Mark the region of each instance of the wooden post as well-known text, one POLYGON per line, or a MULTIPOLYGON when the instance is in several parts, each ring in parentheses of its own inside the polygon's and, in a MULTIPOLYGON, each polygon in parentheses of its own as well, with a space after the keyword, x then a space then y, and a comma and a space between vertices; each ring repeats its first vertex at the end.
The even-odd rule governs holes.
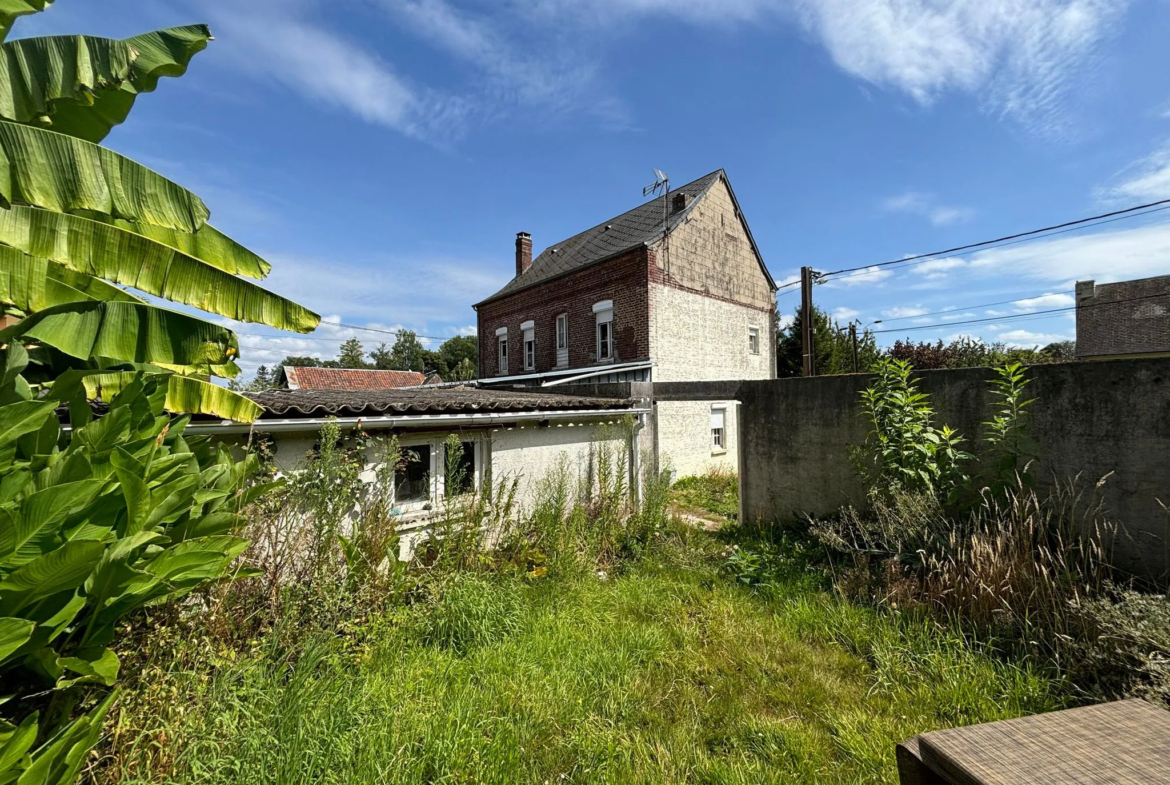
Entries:
POLYGON ((858 349, 858 343, 857 322, 850 322, 850 333, 852 348, 853 371, 855 374, 859 372, 858 349))
POLYGON ((802 332, 802 344, 803 376, 810 377, 815 375, 814 318, 814 314, 812 294, 813 278, 812 267, 801 267, 801 282, 802 304, 801 310, 802 332))

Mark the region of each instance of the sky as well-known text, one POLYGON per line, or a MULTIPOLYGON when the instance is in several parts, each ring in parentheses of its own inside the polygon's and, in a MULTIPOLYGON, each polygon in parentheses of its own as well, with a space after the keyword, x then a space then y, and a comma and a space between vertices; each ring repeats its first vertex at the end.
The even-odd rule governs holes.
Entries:
MULTIPOLYGON (((859 268, 1170 198, 1169 0, 300 0, 57 0, 48 12, 20 20, 12 37, 68 33, 123 37, 162 27, 206 21, 216 37, 183 78, 163 80, 105 143, 196 191, 211 207, 213 224, 273 262, 266 286, 320 312, 327 322, 427 336, 428 345, 475 330, 473 304, 493 293, 514 275, 514 234, 530 231, 536 251, 638 205, 656 167, 680 185, 719 168, 726 169, 764 258, 778 284, 790 282, 803 264, 824 271, 859 268)), ((1027 347, 1070 338, 1076 333, 1072 313, 1028 315, 1070 306, 1076 280, 1114 281, 1170 273, 1169 211, 1039 241, 831 280, 815 289, 816 303, 841 319, 880 330, 879 341, 949 339, 960 334, 1027 347)), ((247 373, 290 354, 329 357, 352 335, 369 348, 395 335, 324 324, 313 336, 295 336, 252 325, 239 326, 242 365, 247 373)), ((800 296, 789 286, 777 300, 789 318, 800 296)))

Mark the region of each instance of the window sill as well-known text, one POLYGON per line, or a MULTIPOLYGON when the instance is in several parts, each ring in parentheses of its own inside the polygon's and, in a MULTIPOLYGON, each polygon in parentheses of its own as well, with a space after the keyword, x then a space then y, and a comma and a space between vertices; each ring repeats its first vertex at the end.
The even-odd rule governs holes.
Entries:
POLYGON ((728 454, 726 449, 714 449, 711 452, 711 456, 724 455, 728 454))

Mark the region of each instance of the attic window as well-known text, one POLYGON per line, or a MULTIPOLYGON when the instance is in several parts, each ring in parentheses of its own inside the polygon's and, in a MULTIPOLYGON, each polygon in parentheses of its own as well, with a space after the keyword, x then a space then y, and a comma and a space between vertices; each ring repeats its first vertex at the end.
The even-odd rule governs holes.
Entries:
POLYGON ((672 211, 676 213, 685 209, 689 201, 688 195, 684 193, 677 193, 673 196, 672 205, 672 211))

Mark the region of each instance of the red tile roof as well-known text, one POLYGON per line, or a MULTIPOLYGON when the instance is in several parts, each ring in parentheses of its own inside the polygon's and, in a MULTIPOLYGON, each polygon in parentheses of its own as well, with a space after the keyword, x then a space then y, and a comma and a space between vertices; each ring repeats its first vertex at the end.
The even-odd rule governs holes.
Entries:
POLYGON ((291 390, 380 390, 419 386, 425 383, 424 374, 404 371, 318 368, 308 367, 284 367, 285 375, 291 390))

